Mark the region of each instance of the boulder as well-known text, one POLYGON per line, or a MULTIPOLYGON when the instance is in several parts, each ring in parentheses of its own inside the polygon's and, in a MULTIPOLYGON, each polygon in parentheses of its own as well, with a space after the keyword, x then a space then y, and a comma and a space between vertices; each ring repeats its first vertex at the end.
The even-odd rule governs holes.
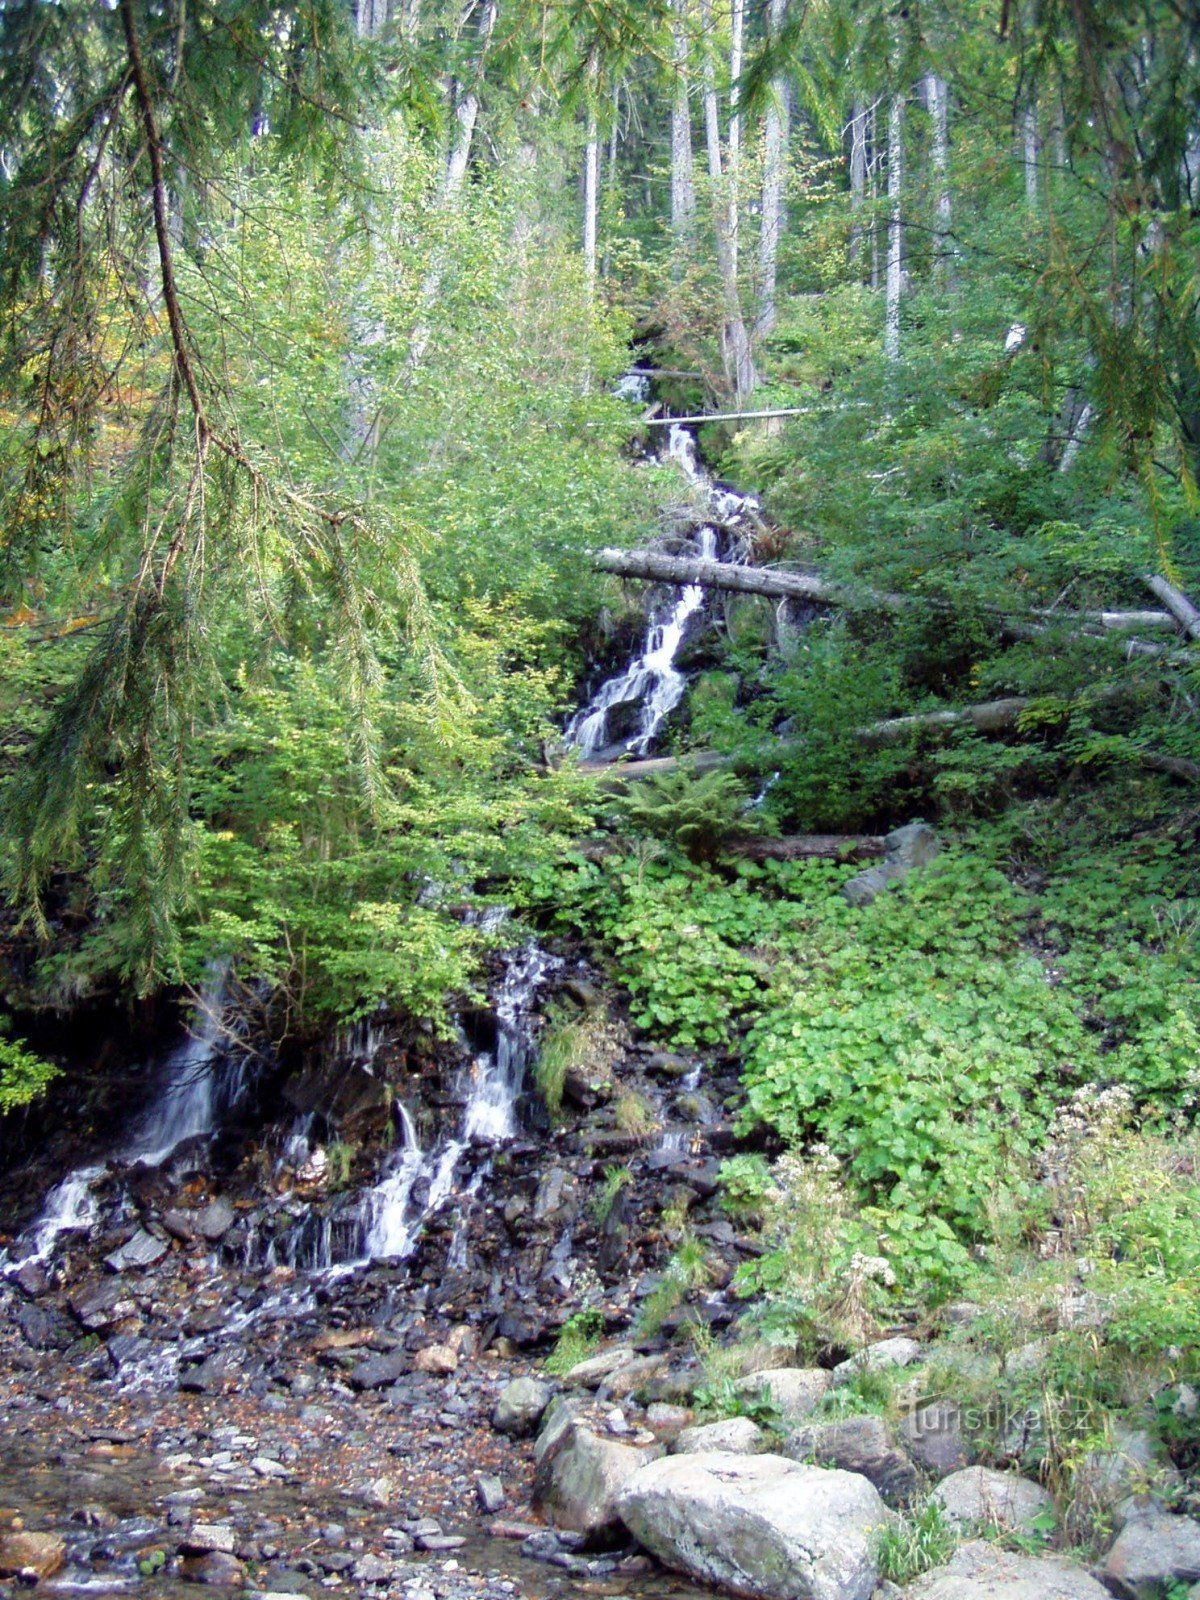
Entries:
POLYGON ((1155 1503, 1144 1491, 1150 1488, 1165 1489, 1179 1484, 1180 1476, 1173 1466, 1158 1459, 1153 1440, 1145 1430, 1117 1429, 1108 1448, 1090 1452, 1083 1457, 1075 1471, 1073 1485, 1075 1514, 1085 1516, 1097 1512, 1111 1512, 1127 1502, 1135 1515, 1144 1515, 1155 1503))
POLYGON ((889 885, 903 880, 914 870, 927 864, 939 854, 941 848, 934 830, 919 820, 894 830, 885 837, 885 852, 883 862, 869 868, 847 881, 842 888, 842 894, 852 907, 868 906, 889 885))
POLYGON ((616 1508, 618 1494, 635 1473, 662 1452, 652 1435, 634 1436, 636 1443, 608 1436, 592 1418, 569 1417, 538 1460, 532 1498, 552 1526, 583 1535, 590 1545, 605 1545, 619 1538, 621 1527, 616 1508))
POLYGON ((522 1377, 508 1383, 499 1395, 492 1414, 492 1425, 498 1432, 518 1437, 530 1434, 536 1429, 552 1397, 552 1391, 547 1384, 533 1377, 522 1377))
POLYGON ((1200 1580, 1200 1522, 1188 1517, 1159 1514, 1127 1522, 1109 1551, 1102 1569, 1102 1575, 1112 1592, 1129 1600, 1148 1600, 1173 1584, 1191 1583, 1200 1580))
POLYGON ((16 1531, 0 1535, 0 1577, 23 1577, 28 1574, 38 1581, 49 1577, 59 1570, 65 1561, 66 1549, 65 1541, 56 1534, 16 1531))
POLYGON ((786 1425, 795 1425, 807 1420, 831 1385, 829 1371, 817 1368, 780 1368, 752 1374, 736 1381, 734 1387, 738 1393, 753 1397, 764 1393, 771 1404, 775 1406, 786 1425))
POLYGON ((195 1232, 208 1243, 218 1243, 232 1227, 235 1220, 235 1212, 228 1200, 219 1196, 193 1215, 191 1219, 195 1232))
POLYGON ((596 1389, 619 1368, 635 1360, 634 1352, 627 1347, 617 1346, 597 1353, 579 1362, 566 1373, 563 1379, 564 1387, 596 1389))
POLYGON ((640 1469, 617 1498, 617 1512, 633 1536, 663 1563, 700 1581, 766 1600, 869 1600, 878 1579, 873 1540, 889 1516, 875 1489, 859 1475, 801 1465, 772 1454, 754 1456, 707 1453, 672 1456, 640 1469))
POLYGON ((823 1424, 813 1424, 792 1432, 782 1451, 787 1457, 860 1474, 870 1481, 889 1505, 899 1506, 911 1501, 918 1488, 918 1472, 912 1460, 894 1444, 881 1417, 863 1414, 823 1424))
POLYGON ((1034 1557, 1010 1553, 982 1541, 962 1544, 947 1564, 926 1574, 903 1592, 909 1600, 1112 1600, 1103 1586, 1081 1568, 1055 1557, 1034 1557))
POLYGON ((836 1386, 848 1383, 862 1371, 876 1371, 906 1367, 919 1360, 923 1353, 922 1346, 915 1340, 905 1337, 895 1337, 874 1343, 832 1369, 832 1382, 836 1386))
POLYGON ((767 1434, 748 1417, 733 1417, 709 1423, 685 1428, 674 1442, 674 1453, 685 1454, 716 1452, 740 1455, 758 1454, 767 1448, 767 1434))
POLYGON ((900 1442, 917 1464, 934 1477, 942 1477, 969 1464, 973 1452, 963 1434, 961 1409, 955 1401, 941 1400, 917 1406, 905 1414, 900 1423, 900 1442))
POLYGON ((930 1498, 941 1507, 947 1521, 957 1526, 991 1526, 1014 1531, 1031 1531, 1039 1517, 1053 1506, 1052 1498, 1041 1485, 1017 1475, 977 1466, 961 1470, 942 1480, 930 1498))
POLYGON ((409 1357, 402 1351, 369 1357, 354 1367, 349 1374, 349 1384, 358 1391, 369 1390, 388 1386, 407 1373, 409 1366, 409 1357))
POLYGON ((457 1351, 448 1344, 434 1344, 425 1347, 417 1352, 413 1359, 413 1370, 420 1373, 438 1376, 447 1376, 458 1370, 459 1358, 457 1351))

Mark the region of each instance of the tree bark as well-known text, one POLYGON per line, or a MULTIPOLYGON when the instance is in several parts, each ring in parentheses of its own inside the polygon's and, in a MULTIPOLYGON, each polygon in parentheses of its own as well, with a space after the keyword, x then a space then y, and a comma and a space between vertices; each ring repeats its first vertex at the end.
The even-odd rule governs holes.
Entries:
MULTIPOLYGON (((757 337, 765 337, 774 329, 777 319, 777 269, 782 210, 785 148, 786 86, 781 77, 772 79, 769 101, 764 119, 762 196, 759 259, 759 301, 755 330, 757 337)), ((767 29, 769 41, 777 38, 784 19, 786 0, 768 0, 767 29)))
POLYGON ((952 263, 952 205, 949 181, 948 97, 946 84, 935 72, 929 72, 925 80, 926 101, 932 124, 932 162, 936 195, 934 275, 943 286, 949 282, 952 263))
POLYGON ((1031 99, 1024 104, 1021 115, 1022 160, 1024 178, 1025 200, 1027 210, 1034 215, 1038 208, 1038 174, 1039 142, 1037 108, 1035 100, 1031 99))
POLYGON ((740 166, 741 149, 740 80, 743 63, 745 0, 730 0, 731 47, 730 52, 730 111, 728 137, 727 181, 728 203, 728 235, 730 252, 734 273, 738 270, 740 242, 740 166))
POLYGON ((1200 612, 1183 593, 1161 576, 1151 574, 1145 576, 1144 581, 1147 587, 1161 600, 1173 617, 1191 638, 1200 641, 1200 612))
POLYGON ((674 91, 671 121, 671 172, 670 176, 671 228, 677 245, 686 249, 690 245, 694 229, 695 206, 688 68, 688 47, 687 30, 688 0, 672 0, 675 17, 673 36, 674 91))
POLYGON ((901 343, 900 314, 903 266, 903 228, 902 205, 903 175, 903 130, 905 103, 903 95, 894 93, 889 104, 888 129, 888 180, 887 185, 889 208, 886 281, 884 351, 885 359, 893 365, 899 362, 901 343))
MULTIPOLYGON (((830 581, 817 574, 793 572, 671 556, 655 552, 611 550, 602 550, 592 557, 594 567, 616 575, 681 586, 689 585, 779 599, 792 599, 819 604, 868 606, 890 611, 901 611, 930 602, 923 597, 865 589, 853 589, 830 581)), ((1106 631, 1123 631, 1131 629, 1174 629, 1173 615, 1162 611, 1085 610, 1068 612, 1033 609, 1025 614, 1035 619, 1040 630, 1059 622, 1106 631)), ((987 608, 992 615, 1003 616, 1002 608, 987 608)))
POLYGON ((711 0, 700 0, 701 25, 704 43, 704 114, 715 245, 724 307, 722 350, 726 374, 732 385, 738 405, 752 394, 757 381, 751 345, 743 314, 735 261, 728 236, 727 198, 724 192, 720 142, 719 109, 711 42, 712 25, 711 0))
POLYGON ((859 218, 866 199, 867 169, 867 142, 869 109, 863 101, 855 100, 850 123, 850 144, 849 173, 852 217, 853 221, 850 240, 851 263, 860 270, 863 251, 863 232, 859 218))
POLYGON ((588 65, 589 99, 587 113, 587 128, 584 157, 583 192, 583 255, 585 280, 589 297, 594 296, 597 273, 597 250, 600 171, 600 147, 595 97, 598 72, 597 64, 593 56, 588 65))

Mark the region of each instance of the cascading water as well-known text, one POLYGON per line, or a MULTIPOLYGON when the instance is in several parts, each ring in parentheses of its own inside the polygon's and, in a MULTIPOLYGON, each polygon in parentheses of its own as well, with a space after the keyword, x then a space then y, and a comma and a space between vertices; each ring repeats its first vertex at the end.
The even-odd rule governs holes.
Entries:
MULTIPOLYGON (((243 1051, 221 1051, 227 975, 223 972, 211 978, 198 999, 195 1031, 165 1060, 151 1105, 109 1159, 124 1164, 161 1165, 184 1141, 212 1135, 221 1119, 243 1095, 248 1083, 248 1061, 243 1051)), ((106 1161, 74 1168, 48 1195, 39 1217, 17 1242, 12 1256, 16 1265, 49 1262, 64 1234, 88 1230, 98 1219, 99 1209, 93 1185, 107 1172, 106 1161)))
MULTIPOLYGON (((585 761, 613 759, 623 754, 647 755, 666 721, 683 697, 687 682, 675 663, 690 622, 705 604, 705 590, 693 584, 676 591, 674 599, 652 612, 641 651, 620 673, 606 680, 566 727, 564 739, 585 761), (623 708, 625 725, 630 726, 630 708, 636 708, 631 732, 612 736, 612 713, 623 708)), ((661 459, 674 463, 706 502, 703 509, 712 519, 696 528, 695 541, 698 556, 704 560, 715 560, 720 548, 719 528, 730 528, 758 503, 750 497, 718 487, 699 464, 694 437, 684 425, 672 423, 661 459)), ((731 549, 726 556, 737 564, 739 552, 731 549)))

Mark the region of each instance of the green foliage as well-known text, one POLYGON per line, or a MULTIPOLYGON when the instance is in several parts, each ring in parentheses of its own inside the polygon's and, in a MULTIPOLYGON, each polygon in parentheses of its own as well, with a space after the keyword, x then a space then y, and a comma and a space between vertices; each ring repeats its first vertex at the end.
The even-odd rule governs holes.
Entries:
POLYGON ((920 1509, 904 1516, 889 1519, 876 1536, 875 1554, 883 1578, 897 1584, 906 1584, 930 1569, 944 1565, 953 1553, 957 1538, 952 1526, 946 1521, 937 1502, 930 1500, 920 1509))
POLYGON ((633 1182, 633 1175, 627 1166, 610 1165, 605 1168, 602 1186, 593 1203, 592 1210, 597 1227, 602 1228, 609 1219, 622 1191, 633 1182))
POLYGON ((549 1015, 547 1026, 540 1039, 537 1058, 534 1064, 534 1078, 552 1121, 556 1121, 561 1113, 564 1083, 569 1072, 586 1068, 591 1052, 591 1031, 587 1017, 571 1013, 564 1007, 556 1007, 549 1015))
POLYGON ((720 1200, 721 1209, 734 1220, 744 1222, 759 1219, 771 1186, 770 1168, 762 1156, 755 1154, 739 1154, 722 1161, 718 1176, 721 1187, 720 1200))
POLYGON ((695 1405, 706 1419, 746 1417, 768 1432, 778 1434, 782 1432, 782 1415, 765 1385, 758 1391, 738 1387, 735 1379, 728 1375, 720 1375, 698 1387, 694 1393, 695 1405))
POLYGON ((701 1241, 685 1233, 658 1283, 642 1303, 637 1325, 639 1336, 648 1337, 658 1333, 664 1323, 684 1302, 690 1294, 710 1282, 710 1268, 705 1250, 701 1241))
POLYGON ((599 1341, 603 1328, 603 1314, 595 1308, 585 1308, 566 1319, 561 1327, 554 1349, 544 1362, 544 1370, 551 1376, 563 1376, 593 1352, 599 1341))
POLYGON ((40 1057, 20 1041, 6 1037, 12 1025, 7 1018, 0 1018, 0 1116, 27 1105, 42 1097, 51 1083, 60 1075, 61 1068, 40 1057))
POLYGON ((629 828, 669 842, 695 862, 717 857, 723 847, 756 831, 756 824, 744 814, 748 796, 745 785, 732 773, 720 770, 694 775, 685 767, 671 773, 654 775, 634 785, 623 803, 624 818, 629 828))

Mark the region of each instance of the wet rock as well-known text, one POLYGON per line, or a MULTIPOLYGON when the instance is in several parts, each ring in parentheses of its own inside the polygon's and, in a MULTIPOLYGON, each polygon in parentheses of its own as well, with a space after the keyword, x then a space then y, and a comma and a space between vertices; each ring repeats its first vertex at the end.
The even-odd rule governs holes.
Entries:
POLYGON ((13 1319, 25 1342, 33 1351, 65 1350, 78 1338, 78 1330, 70 1319, 54 1308, 31 1302, 18 1305, 13 1315, 13 1319))
POLYGON ((393 1559, 369 1553, 355 1561, 352 1568, 352 1576, 356 1582, 374 1585, 391 1582, 403 1572, 403 1564, 393 1559))
POLYGON ((872 1542, 888 1515, 875 1489, 859 1475, 796 1464, 776 1455, 745 1456, 711 1453, 670 1457, 639 1470, 617 1499, 617 1511, 634 1538, 666 1565, 709 1584, 769 1600, 869 1600, 878 1577, 872 1542))
POLYGON ((33 1260, 22 1263, 9 1273, 9 1281, 13 1283, 30 1299, 36 1299, 46 1292, 49 1286, 46 1271, 41 1263, 33 1260))
POLYGON ((17 1531, 0 1535, 0 1577, 32 1578, 35 1582, 50 1577, 63 1566, 66 1555, 66 1543, 57 1534, 17 1531))
POLYGON ((492 1425, 499 1432, 518 1437, 532 1433, 537 1427, 552 1397, 550 1386, 534 1377, 521 1377, 508 1384, 501 1392, 492 1414, 492 1425))
POLYGON ((673 1441, 692 1423, 694 1414, 690 1408, 658 1402, 653 1402, 648 1406, 646 1416, 646 1425, 659 1439, 669 1443, 673 1441))
POLYGON ((503 1484, 497 1476, 490 1474, 478 1474, 475 1481, 477 1501, 481 1511, 487 1515, 495 1515, 502 1509, 505 1502, 505 1493, 503 1484))
POLYGON ((938 1484, 932 1495, 933 1501, 940 1505, 947 1521, 956 1526, 994 1526, 1008 1530, 1027 1532, 1032 1530, 1038 1518, 1053 1507, 1051 1496, 1041 1485, 1017 1475, 977 1466, 955 1472, 938 1484))
POLYGON ((962 1544, 946 1565, 926 1574, 903 1592, 909 1600, 1112 1600, 1105 1588, 1080 1568, 1060 1558, 1017 1555, 982 1541, 962 1544))
POLYGON ((233 1375, 233 1362, 230 1354, 222 1352, 213 1355, 200 1363, 181 1372, 178 1379, 178 1386, 182 1392, 204 1394, 222 1390, 233 1375))
POLYGON ((183 1243, 191 1243, 196 1239, 195 1212, 172 1207, 161 1214, 159 1222, 162 1227, 170 1236, 183 1243))
POLYGON ((408 1373, 410 1364, 409 1358, 405 1352, 400 1351, 371 1357, 355 1366, 349 1374, 348 1380, 352 1388, 359 1391, 371 1390, 389 1386, 408 1373))
POLYGON ((809 1418, 831 1385, 830 1372, 817 1368, 780 1368, 750 1375, 735 1382, 735 1388, 738 1393, 753 1397, 763 1394, 780 1413, 785 1425, 796 1425, 809 1418))
POLYGON ((641 1393, 668 1366, 667 1354, 656 1354, 634 1358, 621 1364, 606 1376, 601 1386, 603 1393, 616 1399, 622 1399, 641 1393))
POLYGON ((70 1297, 68 1303, 72 1312, 83 1327, 92 1332, 101 1332, 137 1314, 137 1305, 123 1285, 110 1279, 84 1286, 70 1297))
POLYGON ((675 1453, 683 1454, 711 1452, 745 1455, 756 1454, 766 1450, 767 1436, 759 1426, 748 1417, 735 1417, 686 1428, 680 1433, 673 1446, 675 1453))
POLYGON ((224 1523, 195 1523, 180 1540, 178 1547, 181 1554, 198 1556, 212 1553, 233 1554, 237 1544, 236 1532, 232 1526, 224 1523))
POLYGON ((535 1475, 533 1500, 554 1527, 584 1534, 593 1545, 611 1542, 621 1531, 616 1509, 617 1495, 630 1478, 662 1449, 656 1443, 637 1445, 600 1435, 587 1420, 570 1417, 542 1453, 535 1475))
POLYGON ((533 1222, 538 1225, 561 1226, 573 1219, 577 1212, 577 1184, 574 1175, 562 1167, 551 1167, 544 1175, 539 1184, 533 1207, 533 1222))
POLYGON ((218 1197, 193 1215, 192 1221, 196 1233, 208 1243, 218 1243, 230 1230, 236 1219, 233 1207, 225 1197, 218 1197))
POLYGON ((904 1368, 919 1360, 923 1353, 921 1345, 915 1340, 905 1337, 896 1337, 873 1343, 847 1360, 833 1368, 832 1379, 834 1386, 845 1385, 863 1371, 879 1371, 895 1368, 904 1368))
POLYGON ((1188 1517, 1160 1514, 1128 1522, 1116 1539, 1104 1562, 1101 1575, 1112 1591, 1124 1600, 1149 1600, 1174 1584, 1190 1583, 1200 1580, 1200 1522, 1188 1517))
POLYGON ((241 1562, 231 1554, 223 1552, 213 1552, 184 1560, 181 1573, 185 1580, 209 1587, 220 1588, 239 1588, 245 1583, 246 1572, 241 1562))
POLYGON ((782 1452, 792 1460, 811 1461, 818 1466, 829 1466, 860 1474, 870 1481, 889 1505, 898 1506, 908 1503, 918 1491, 918 1473, 912 1460, 894 1444, 883 1420, 879 1416, 864 1415, 806 1427, 791 1433, 782 1452))
POLYGON ((161 1262, 169 1252, 169 1242, 158 1238, 143 1229, 137 1229, 129 1240, 104 1258, 104 1265, 114 1273, 143 1270, 154 1266, 161 1262))

